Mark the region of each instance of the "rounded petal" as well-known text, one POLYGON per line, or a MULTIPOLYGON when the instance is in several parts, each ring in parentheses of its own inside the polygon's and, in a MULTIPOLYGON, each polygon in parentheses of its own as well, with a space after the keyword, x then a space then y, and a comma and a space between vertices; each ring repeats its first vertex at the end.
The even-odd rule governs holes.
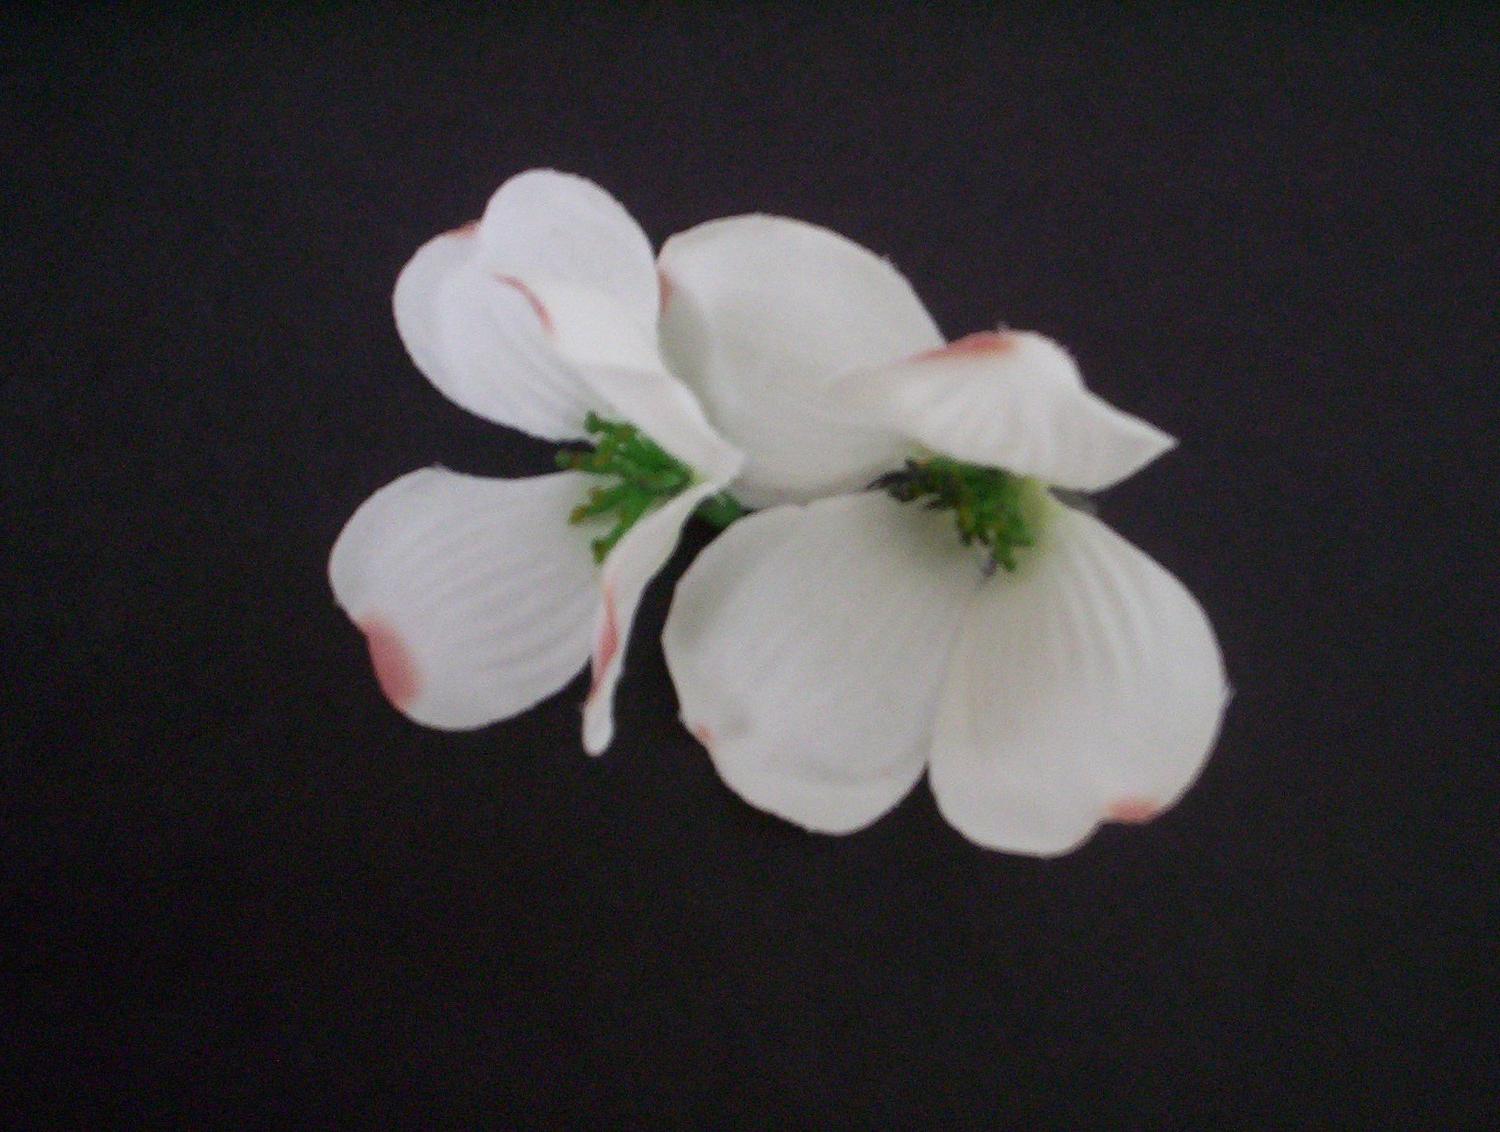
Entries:
POLYGON ((679 540, 681 528, 701 502, 722 489, 723 483, 707 482, 689 488, 634 525, 607 556, 602 569, 602 598, 595 620, 591 655, 592 685, 584 707, 584 745, 589 754, 600 755, 613 739, 613 694, 623 671, 623 661, 638 604, 648 584, 671 556, 679 540))
POLYGON ((492 197, 476 230, 483 273, 524 294, 552 347, 573 367, 601 367, 666 372, 657 346, 658 278, 650 243, 626 210, 602 188, 580 177, 548 170, 532 170, 510 178, 492 197))
POLYGON ((470 265, 452 275, 443 294, 439 321, 453 364, 448 371, 464 388, 440 386, 447 395, 488 418, 552 440, 581 437, 589 410, 636 424, 660 446, 707 477, 729 477, 741 466, 742 456, 713 430, 692 392, 668 373, 653 340, 622 315, 620 307, 607 297, 559 286, 501 283, 474 270, 470 265))
POLYGON ((494 195, 479 227, 446 234, 424 245, 398 279, 394 303, 400 332, 418 366, 448 398, 477 414, 546 439, 563 440, 581 437, 589 410, 636 423, 660 445, 710 479, 725 478, 740 467, 741 455, 714 432, 693 394, 668 373, 657 343, 658 280, 648 242, 622 207, 594 184, 565 174, 535 171, 511 179, 494 195))
POLYGON ((532 291, 516 279, 497 276, 484 267, 473 232, 462 230, 438 236, 420 249, 399 275, 392 301, 398 330, 417 368, 448 398, 476 415, 546 439, 565 440, 583 436, 583 419, 598 400, 574 368, 556 351, 549 314, 532 291))
POLYGON ((488 270, 496 274, 521 279, 532 285, 548 283, 606 296, 620 307, 625 317, 654 331, 659 303, 658 277, 650 242, 626 209, 605 190, 584 178, 551 170, 531 170, 510 178, 490 199, 477 232, 488 270))
POLYGON ((437 296, 444 281, 476 256, 477 246, 472 227, 443 233, 424 244, 406 265, 398 276, 393 295, 393 311, 399 336, 418 369, 441 388, 448 364, 439 326, 437 296))
POLYGON ((929 771, 931 786, 945 818, 969 839, 986 847, 1041 856, 1063 854, 1081 844, 1103 820, 1142 822, 1174 804, 1198 774, 1216 739, 1228 693, 1222 658, 1206 614, 1183 585, 1156 562, 1090 515, 1057 505, 1039 544, 1013 575, 998 575, 980 590, 957 645, 937 718, 929 771))
POLYGON ((584 494, 590 477, 570 472, 513 481, 471 477, 435 468, 411 472, 376 492, 351 517, 334 546, 328 566, 337 603, 367 635, 378 678, 393 704, 418 723, 445 729, 471 729, 519 713, 561 688, 585 663, 598 596, 597 572, 589 548, 590 531, 568 524, 568 513, 584 494))
POLYGON ((873 426, 888 427, 933 450, 967 462, 1000 468, 1066 488, 1084 491, 1099 490, 1121 480, 1174 446, 1175 440, 1146 422, 1116 409, 1084 388, 1074 360, 1052 340, 1030 332, 979 333, 879 370, 852 374, 841 380, 830 396, 855 418, 873 426))
POLYGON ((667 300, 661 323, 662 348, 672 369, 697 392, 714 424, 749 457, 735 492, 753 506, 810 499, 860 488, 873 477, 898 465, 910 446, 886 427, 863 426, 833 412, 820 396, 831 382, 852 370, 880 366, 941 345, 944 340, 907 281, 886 261, 831 231, 797 221, 767 216, 742 216, 704 224, 669 239, 658 258, 667 300))
POLYGON ((664 635, 665 656, 680 698, 683 721, 707 748, 722 779, 749 803, 812 830, 840 834, 864 827, 892 808, 921 775, 943 674, 960 619, 980 580, 979 559, 959 544, 950 519, 876 494, 860 494, 764 511, 734 524, 700 554, 676 588, 664 635))

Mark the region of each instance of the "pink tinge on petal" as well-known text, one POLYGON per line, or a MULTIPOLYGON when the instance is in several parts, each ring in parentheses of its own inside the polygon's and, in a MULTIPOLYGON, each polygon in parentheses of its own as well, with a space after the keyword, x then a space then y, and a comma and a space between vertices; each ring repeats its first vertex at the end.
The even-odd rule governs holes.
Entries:
POLYGON ((707 749, 712 750, 715 739, 715 735, 711 728, 703 724, 695 724, 688 727, 691 734, 707 749))
POLYGON ((592 683, 589 695, 590 699, 598 690, 604 673, 614 658, 619 648, 618 622, 613 587, 605 583, 603 594, 604 621, 597 638, 592 658, 592 683))
POLYGON ((1015 335, 1006 332, 975 332, 939 348, 918 354, 912 360, 927 360, 988 354, 993 355, 1006 353, 1014 349, 1016 345, 1015 335))
POLYGON ((1106 812, 1107 819, 1114 822, 1129 824, 1142 824, 1150 821, 1156 817, 1160 811, 1156 803, 1145 799, 1132 797, 1118 800, 1110 805, 1106 812))
POLYGON ((498 274, 493 277, 500 282, 516 289, 524 296, 536 315, 544 330, 550 334, 554 332, 554 325, 550 314, 545 306, 533 291, 521 280, 512 276, 498 274))
POLYGON ((448 235, 463 236, 471 236, 477 231, 479 224, 479 219, 474 219, 449 231, 448 235))
POLYGON ((660 309, 664 311, 676 290, 675 284, 665 272, 658 268, 658 280, 660 299, 660 309))
POLYGON ((358 626, 365 635, 373 667, 380 687, 393 706, 404 711, 416 698, 420 691, 420 679, 415 663, 405 642, 396 630, 377 617, 361 622, 358 626))

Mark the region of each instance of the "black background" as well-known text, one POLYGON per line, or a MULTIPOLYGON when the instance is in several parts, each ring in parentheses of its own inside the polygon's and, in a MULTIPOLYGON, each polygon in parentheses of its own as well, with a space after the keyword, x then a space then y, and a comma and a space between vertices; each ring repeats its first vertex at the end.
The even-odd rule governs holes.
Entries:
POLYGON ((1494 1106, 1497 772, 1492 737, 1495 380, 1496 20, 1464 9, 912 10, 593 8, 537 16, 386 4, 211 15, 87 8, 4 19, 4 646, 3 890, 26 1124, 65 1112, 96 1126, 219 1115, 286 1124, 961 1126, 1466 1125, 1494 1106), (577 683, 523 718, 458 737, 411 726, 379 698, 361 640, 333 605, 323 571, 339 526, 373 489, 419 465, 510 476, 546 470, 550 450, 447 404, 404 357, 388 308, 396 271, 427 237, 475 216, 503 178, 533 165, 579 171, 614 191, 656 241, 704 219, 750 210, 790 214, 830 226, 895 259, 950 337, 1005 321, 1068 343, 1098 392, 1183 438, 1181 449, 1109 495, 1103 515, 1185 580, 1214 617, 1238 694, 1207 772, 1177 810, 1144 829, 1107 828, 1079 853, 1049 863, 979 851, 943 825, 924 787, 870 831, 841 840, 810 837, 738 802, 680 726, 657 640, 673 578, 708 534, 695 529, 644 607, 620 700, 620 739, 601 761, 580 751, 577 683))

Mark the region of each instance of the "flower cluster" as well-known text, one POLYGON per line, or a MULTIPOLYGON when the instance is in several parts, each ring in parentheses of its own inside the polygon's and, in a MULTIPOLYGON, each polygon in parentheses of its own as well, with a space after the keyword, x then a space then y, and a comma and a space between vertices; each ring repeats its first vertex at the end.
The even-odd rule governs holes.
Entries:
POLYGON ((562 688, 586 662, 593 668, 583 721, 584 748, 598 755, 613 738, 612 701, 638 602, 695 512, 724 529, 678 581, 662 641, 684 720, 728 785, 751 804, 816 832, 847 833, 871 824, 909 792, 925 770, 941 813, 980 846, 1049 857, 1076 848, 1104 821, 1143 822, 1177 802, 1214 745, 1228 693, 1221 655, 1205 612, 1175 577, 1076 503, 1168 451, 1172 438, 1090 393, 1069 354, 1044 336, 1020 331, 981 332, 947 343, 906 280, 885 260, 821 227, 758 214, 709 222, 669 239, 658 256, 623 207, 596 185, 571 175, 533 170, 503 184, 477 223, 430 240, 401 273, 393 298, 398 331, 417 366, 449 399, 494 422, 563 444, 555 475, 493 481, 430 467, 380 489, 350 519, 331 553, 335 597, 366 635, 378 681, 393 705, 423 725, 463 730, 515 715, 562 688))

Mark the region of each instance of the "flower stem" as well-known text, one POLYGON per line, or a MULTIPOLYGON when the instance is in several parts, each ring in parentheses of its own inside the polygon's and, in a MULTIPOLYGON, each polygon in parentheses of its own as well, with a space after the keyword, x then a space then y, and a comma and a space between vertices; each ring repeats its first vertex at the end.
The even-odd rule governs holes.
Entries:
POLYGON ((750 513, 740 502, 727 492, 721 492, 704 500, 698 507, 695 513, 700 519, 721 530, 750 513))

